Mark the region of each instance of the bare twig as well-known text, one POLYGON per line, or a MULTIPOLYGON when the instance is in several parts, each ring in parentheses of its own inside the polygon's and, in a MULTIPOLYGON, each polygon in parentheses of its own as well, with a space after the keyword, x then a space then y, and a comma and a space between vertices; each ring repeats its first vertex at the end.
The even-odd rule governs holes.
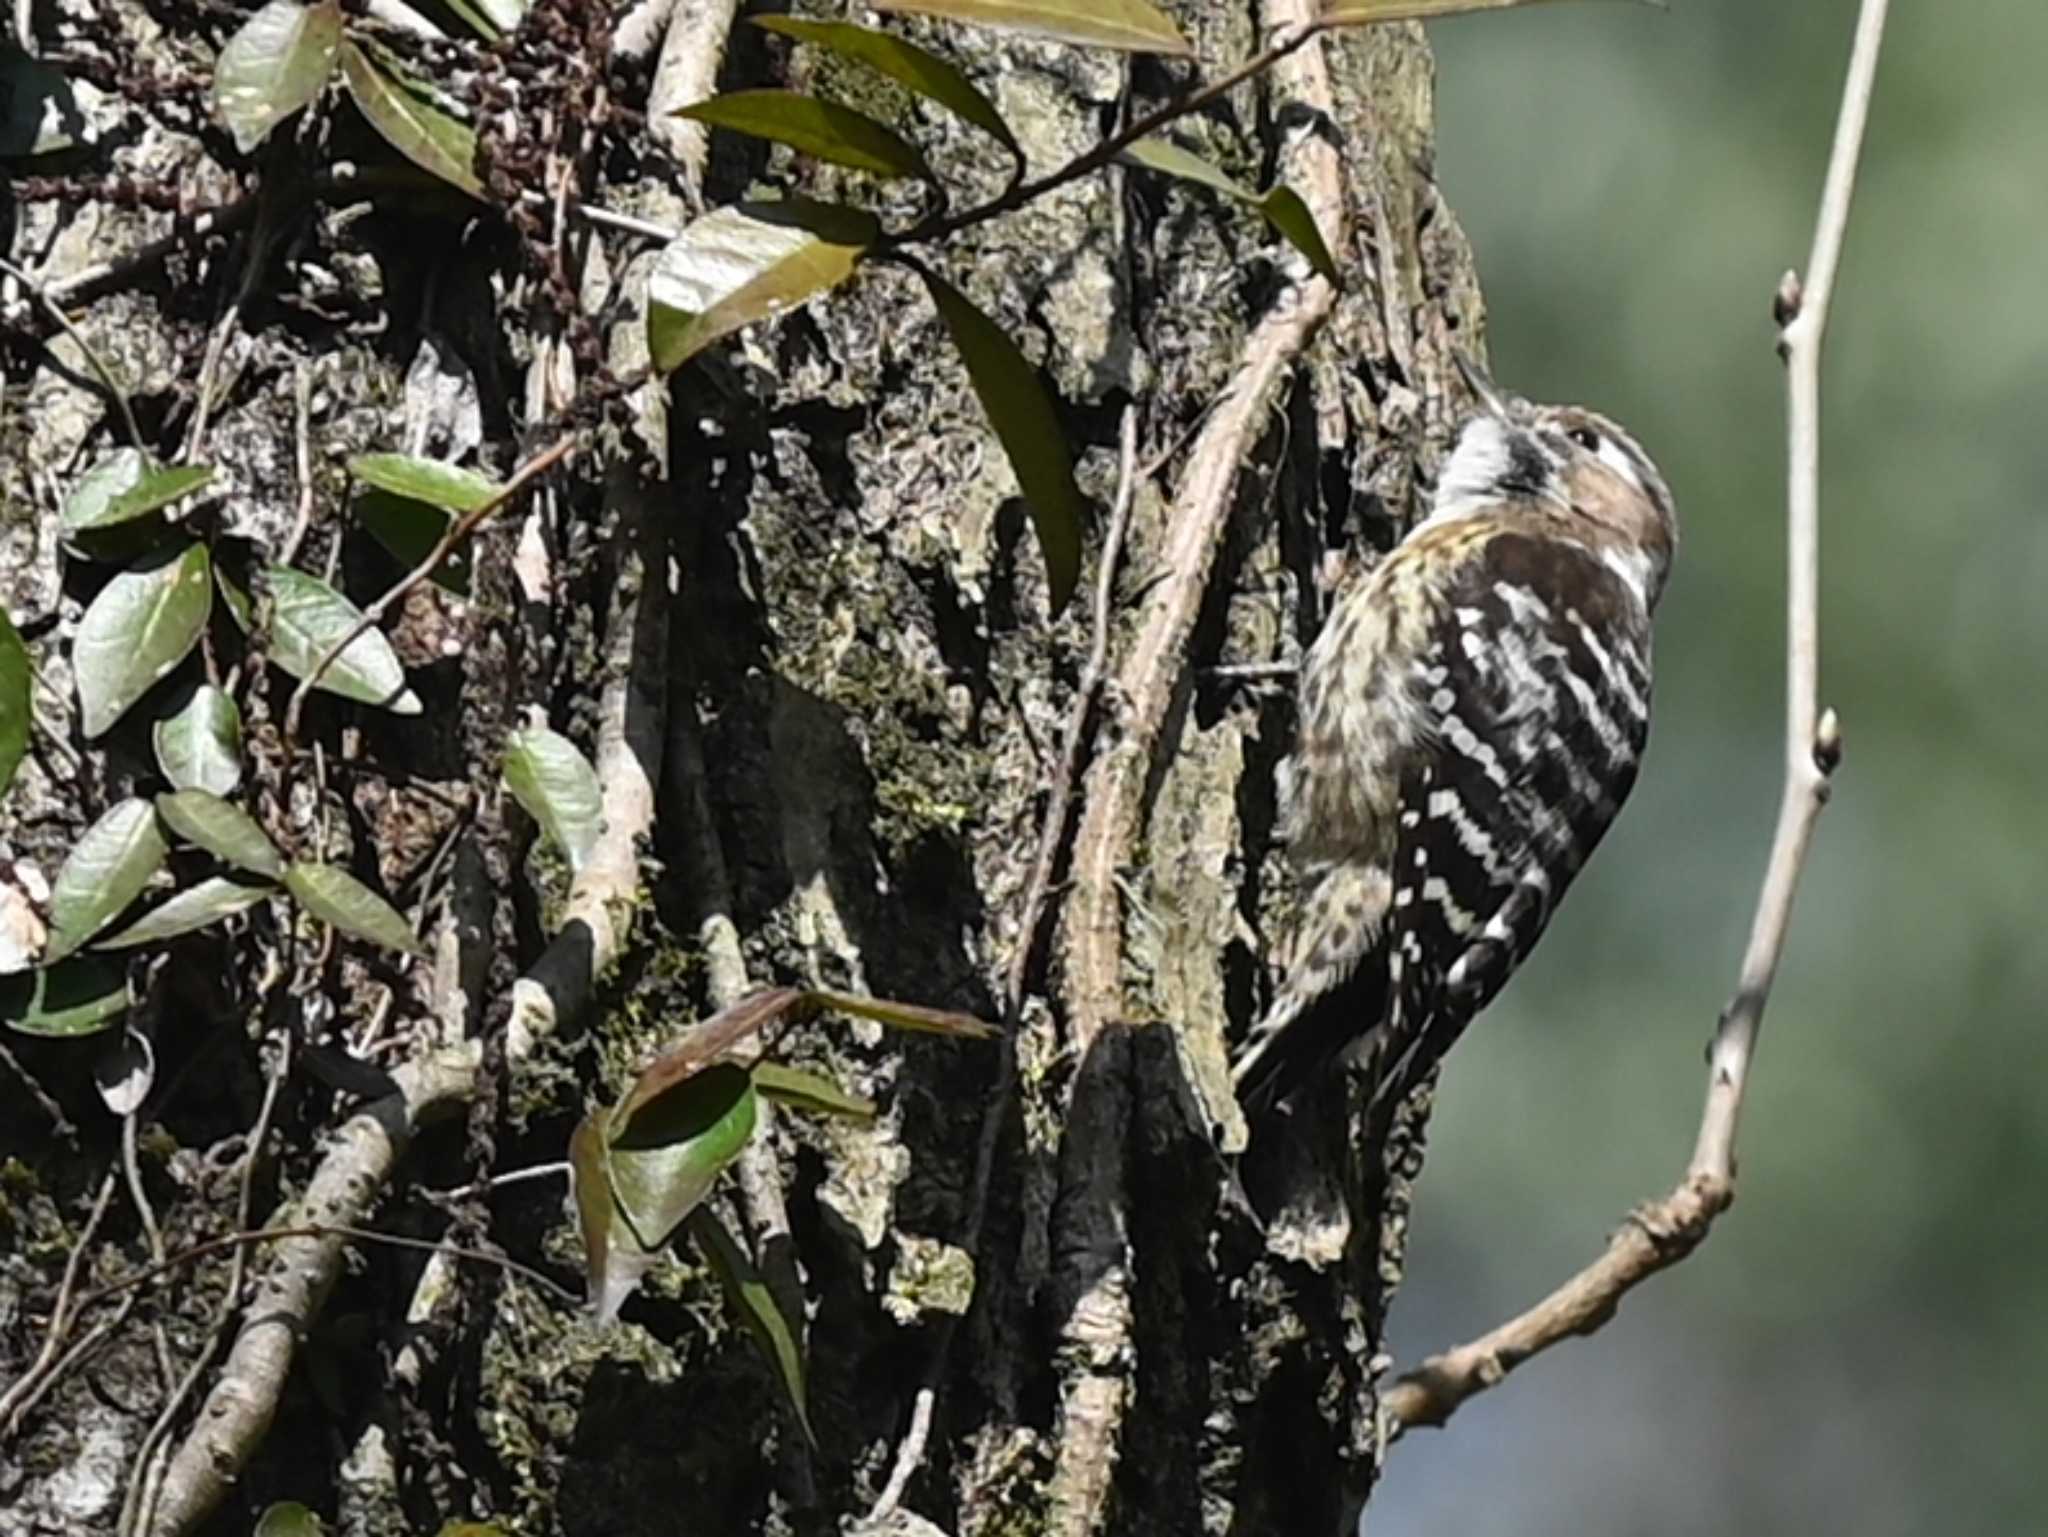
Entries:
POLYGON ((484 521, 520 494, 530 482, 566 458, 576 446, 574 436, 565 436, 521 465, 494 497, 454 519, 424 559, 375 601, 306 674, 289 698, 282 735, 288 753, 295 738, 304 700, 349 646, 378 623, 417 586, 429 579, 454 552, 461 547, 484 521))
POLYGON ((98 351, 71 320, 54 292, 40 283, 31 275, 11 262, 0 260, 0 271, 20 282, 42 302, 51 318, 79 349, 84 359, 117 406, 130 441, 149 463, 154 462, 134 412, 128 395, 98 351))
POLYGON ((1734 1198, 1736 1128, 1761 1021, 1785 942, 1794 895, 1841 750, 1834 714, 1818 708, 1819 614, 1818 584, 1820 361, 1828 309, 1846 227, 1886 19, 1887 0, 1863 0, 1805 284, 1789 273, 1777 296, 1781 354, 1787 363, 1789 420, 1787 718, 1785 783, 1775 835, 1736 989, 1722 1015, 1709 1052, 1710 1077, 1697 1142, 1685 1179, 1670 1194, 1638 1211, 1595 1262, 1535 1306, 1480 1338, 1430 1358, 1383 1393, 1382 1410, 1394 1434, 1413 1426, 1442 1425, 1463 1402, 1499 1382, 1515 1365, 1572 1336, 1597 1331, 1633 1287, 1692 1253, 1734 1198))
POLYGON ((108 1208, 120 1177, 118 1167, 110 1167, 103 1179, 86 1222, 68 1256, 56 1300, 37 1359, 19 1379, 0 1394, 0 1441, 11 1435, 48 1380, 61 1368, 60 1353, 71 1326, 85 1303, 74 1295, 85 1257, 108 1208))

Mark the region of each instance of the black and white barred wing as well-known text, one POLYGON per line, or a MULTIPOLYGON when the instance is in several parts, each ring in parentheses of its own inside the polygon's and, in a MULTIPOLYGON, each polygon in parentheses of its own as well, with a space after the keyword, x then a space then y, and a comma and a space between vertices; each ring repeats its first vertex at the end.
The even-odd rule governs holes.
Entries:
POLYGON ((1402 1093, 1420 1078, 1500 989, 1537 942, 1565 891, 1612 821, 1634 780, 1648 733, 1650 660, 1648 611, 1621 574, 1578 545, 1503 533, 1475 552, 1453 584, 1418 685, 1435 746, 1416 754, 1404 781, 1392 869, 1393 897, 1387 925, 1388 1019, 1378 1050, 1381 1095, 1402 1093))

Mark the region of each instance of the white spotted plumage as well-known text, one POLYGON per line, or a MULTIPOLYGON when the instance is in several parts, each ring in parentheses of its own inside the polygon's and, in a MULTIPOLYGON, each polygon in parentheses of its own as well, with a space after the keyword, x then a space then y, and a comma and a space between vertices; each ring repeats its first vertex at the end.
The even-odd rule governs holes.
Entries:
POLYGON ((1281 830, 1307 886, 1302 919, 1269 1007, 1240 1046, 1233 1076, 1248 1108, 1285 1095, 1326 1062, 1365 1047, 1382 1095, 1416 1083, 1534 945, 1564 891, 1625 800, 1648 735, 1651 617, 1675 553, 1676 525, 1664 479, 1626 432, 1588 411, 1503 400, 1475 376, 1484 409, 1466 424, 1441 474, 1432 511, 1371 574, 1342 593, 1303 666, 1298 749, 1281 774, 1281 830))

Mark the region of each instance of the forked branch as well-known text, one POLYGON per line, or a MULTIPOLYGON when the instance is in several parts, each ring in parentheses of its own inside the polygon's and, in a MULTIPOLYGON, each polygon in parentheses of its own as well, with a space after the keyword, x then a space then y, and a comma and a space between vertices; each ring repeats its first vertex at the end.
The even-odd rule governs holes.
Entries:
POLYGON ((1736 989, 1724 1009, 1709 1051, 1709 1082, 1694 1155, 1684 1179, 1671 1193, 1637 1211, 1596 1261, 1529 1310, 1478 1339, 1430 1358, 1383 1394, 1382 1409, 1393 1435, 1414 1426, 1443 1424, 1461 1403, 1494 1385, 1518 1364, 1571 1336, 1594 1332, 1612 1316, 1627 1291, 1691 1254, 1735 1196, 1735 1134, 1764 1010, 1784 947, 1793 899, 1842 749, 1835 716, 1820 709, 1818 584, 1820 363, 1828 310, 1846 229, 1889 0, 1863 0, 1805 280, 1788 273, 1776 296, 1780 352, 1787 366, 1789 435, 1787 701, 1786 771, 1776 831, 1736 989))

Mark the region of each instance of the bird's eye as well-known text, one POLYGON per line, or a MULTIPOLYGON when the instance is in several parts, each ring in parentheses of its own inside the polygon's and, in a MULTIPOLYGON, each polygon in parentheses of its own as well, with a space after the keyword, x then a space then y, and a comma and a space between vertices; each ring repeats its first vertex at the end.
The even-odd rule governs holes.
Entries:
POLYGON ((1601 445, 1600 435, 1590 427, 1581 426, 1571 429, 1568 434, 1569 439, 1577 446, 1589 452, 1597 453, 1601 445))

